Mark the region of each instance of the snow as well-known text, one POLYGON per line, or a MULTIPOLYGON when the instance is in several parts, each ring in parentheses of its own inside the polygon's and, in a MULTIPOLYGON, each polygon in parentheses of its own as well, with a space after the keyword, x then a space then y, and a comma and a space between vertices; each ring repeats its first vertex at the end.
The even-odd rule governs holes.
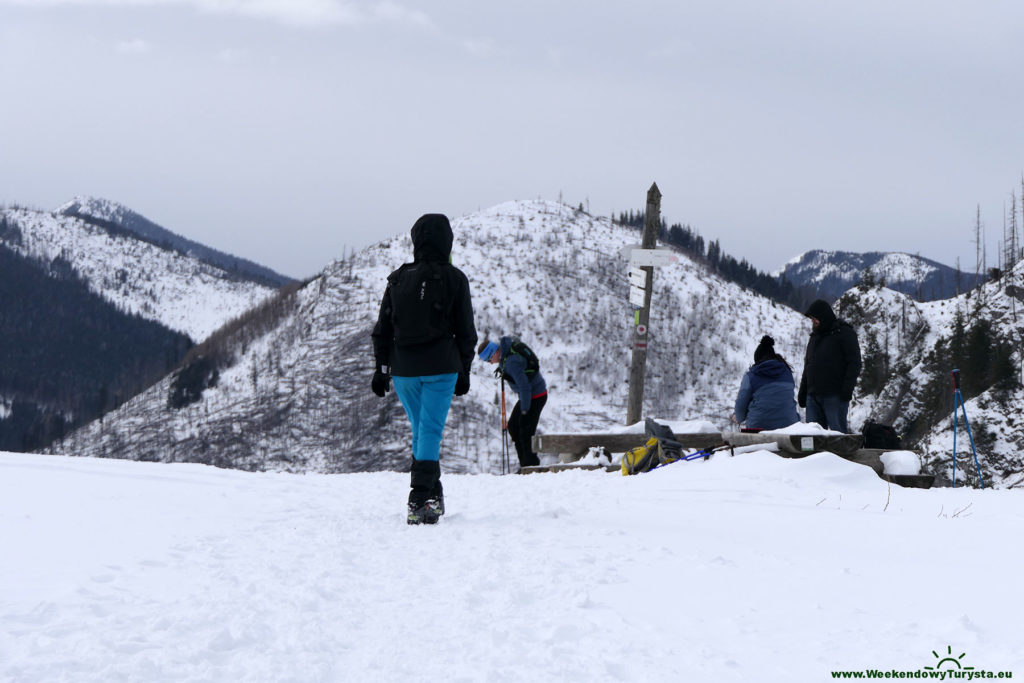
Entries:
MULTIPOLYGON (((657 423, 669 427, 674 434, 694 434, 721 433, 720 429, 712 423, 706 420, 678 420, 659 418, 652 418, 657 423)), ((626 426, 609 428, 608 433, 636 434, 644 434, 646 430, 646 424, 643 420, 626 426)))
POLYGON ((773 430, 765 430, 759 433, 769 435, 787 435, 810 436, 838 436, 843 434, 843 432, 827 429, 814 422, 809 423, 799 422, 786 427, 773 430))
POLYGON ((666 466, 633 478, 597 471, 521 476, 445 475, 448 515, 435 527, 408 527, 402 515, 409 476, 401 473, 319 474, 251 473, 194 465, 0 453, 0 681, 787 681, 830 681, 832 671, 921 671, 948 649, 975 670, 1024 672, 1018 629, 1022 604, 1014 589, 1022 560, 1021 545, 1005 535, 1024 521, 1024 499, 1016 490, 905 489, 880 480, 870 469, 825 453, 792 460, 761 451, 666 466))
POLYGON ((920 456, 912 451, 891 451, 880 454, 880 459, 883 465, 885 474, 894 475, 919 475, 921 468, 921 461, 920 456))

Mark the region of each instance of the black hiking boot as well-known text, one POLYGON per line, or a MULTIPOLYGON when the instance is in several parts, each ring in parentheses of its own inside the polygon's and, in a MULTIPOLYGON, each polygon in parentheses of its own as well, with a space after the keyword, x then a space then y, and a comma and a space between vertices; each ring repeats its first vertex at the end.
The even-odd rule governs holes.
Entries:
POLYGON ((443 488, 440 480, 438 480, 428 501, 434 501, 439 515, 445 515, 445 510, 443 488))
POLYGON ((411 525, 416 524, 435 524, 444 512, 443 491, 439 478, 440 474, 439 462, 435 461, 420 461, 414 460, 411 469, 411 487, 407 507, 407 523, 411 525))
POLYGON ((437 500, 429 499, 421 504, 411 501, 407 505, 407 523, 411 525, 428 524, 436 524, 443 511, 438 506, 437 500))

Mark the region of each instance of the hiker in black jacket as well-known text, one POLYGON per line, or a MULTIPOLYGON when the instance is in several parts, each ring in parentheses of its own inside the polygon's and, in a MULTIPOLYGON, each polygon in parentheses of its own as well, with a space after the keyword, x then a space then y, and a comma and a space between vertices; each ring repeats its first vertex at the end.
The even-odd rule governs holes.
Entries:
POLYGON ((416 221, 411 231, 415 258, 389 275, 372 338, 375 357, 375 370, 370 387, 377 396, 384 397, 393 378, 395 389, 412 426, 411 490, 409 495, 407 520, 409 524, 435 523, 444 510, 439 462, 440 446, 452 396, 466 394, 470 386, 469 373, 477 339, 468 280, 464 274, 450 263, 453 234, 448 218, 442 214, 426 214, 416 221))
POLYGON ((847 415, 857 379, 862 367, 861 356, 856 331, 846 322, 837 318, 828 302, 818 299, 811 304, 805 314, 812 322, 812 329, 808 343, 798 395, 798 404, 806 409, 806 422, 815 422, 828 429, 848 433, 847 415))

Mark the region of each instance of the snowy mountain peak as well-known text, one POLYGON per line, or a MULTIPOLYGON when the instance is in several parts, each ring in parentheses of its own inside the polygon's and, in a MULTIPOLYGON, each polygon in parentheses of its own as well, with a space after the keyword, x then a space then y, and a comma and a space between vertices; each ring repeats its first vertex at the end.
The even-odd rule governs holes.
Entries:
POLYGON ((868 252, 864 253, 815 249, 807 251, 787 262, 778 274, 784 275, 792 284, 816 290, 822 298, 833 300, 839 297, 843 292, 859 283, 864 273, 869 271, 875 280, 884 282, 891 288, 914 296, 922 300, 936 300, 951 297, 975 282, 974 276, 960 273, 955 269, 920 256, 901 252, 868 252))
POLYGON ((18 227, 19 239, 8 243, 8 247, 22 257, 45 264, 62 260, 94 292, 122 310, 159 322, 174 330, 186 333, 194 340, 201 340, 223 324, 272 295, 277 286, 243 277, 237 272, 213 264, 188 251, 173 248, 170 238, 181 239, 115 202, 86 198, 76 198, 54 213, 24 209, 7 209, 0 212, 7 221, 18 227), (151 231, 149 238, 140 234, 146 223, 162 233, 151 231), (124 222, 111 229, 112 217, 124 222), (86 209, 89 213, 77 214, 78 209, 86 209), (163 233, 172 237, 160 239, 163 233))
POLYGON ((56 209, 55 213, 72 216, 90 216, 101 220, 115 223, 127 227, 126 223, 133 218, 142 218, 140 214, 119 203, 100 198, 78 195, 56 209))

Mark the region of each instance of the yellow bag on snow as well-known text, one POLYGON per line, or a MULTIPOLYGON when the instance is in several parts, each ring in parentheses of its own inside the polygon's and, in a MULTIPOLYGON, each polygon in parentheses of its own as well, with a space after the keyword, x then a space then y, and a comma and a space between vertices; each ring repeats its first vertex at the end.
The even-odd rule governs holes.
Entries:
POLYGON ((678 459, 678 453, 669 453, 663 448, 660 440, 656 437, 652 436, 642 445, 629 450, 623 456, 621 462, 621 471, 624 476, 642 473, 663 464, 671 463, 678 459))

